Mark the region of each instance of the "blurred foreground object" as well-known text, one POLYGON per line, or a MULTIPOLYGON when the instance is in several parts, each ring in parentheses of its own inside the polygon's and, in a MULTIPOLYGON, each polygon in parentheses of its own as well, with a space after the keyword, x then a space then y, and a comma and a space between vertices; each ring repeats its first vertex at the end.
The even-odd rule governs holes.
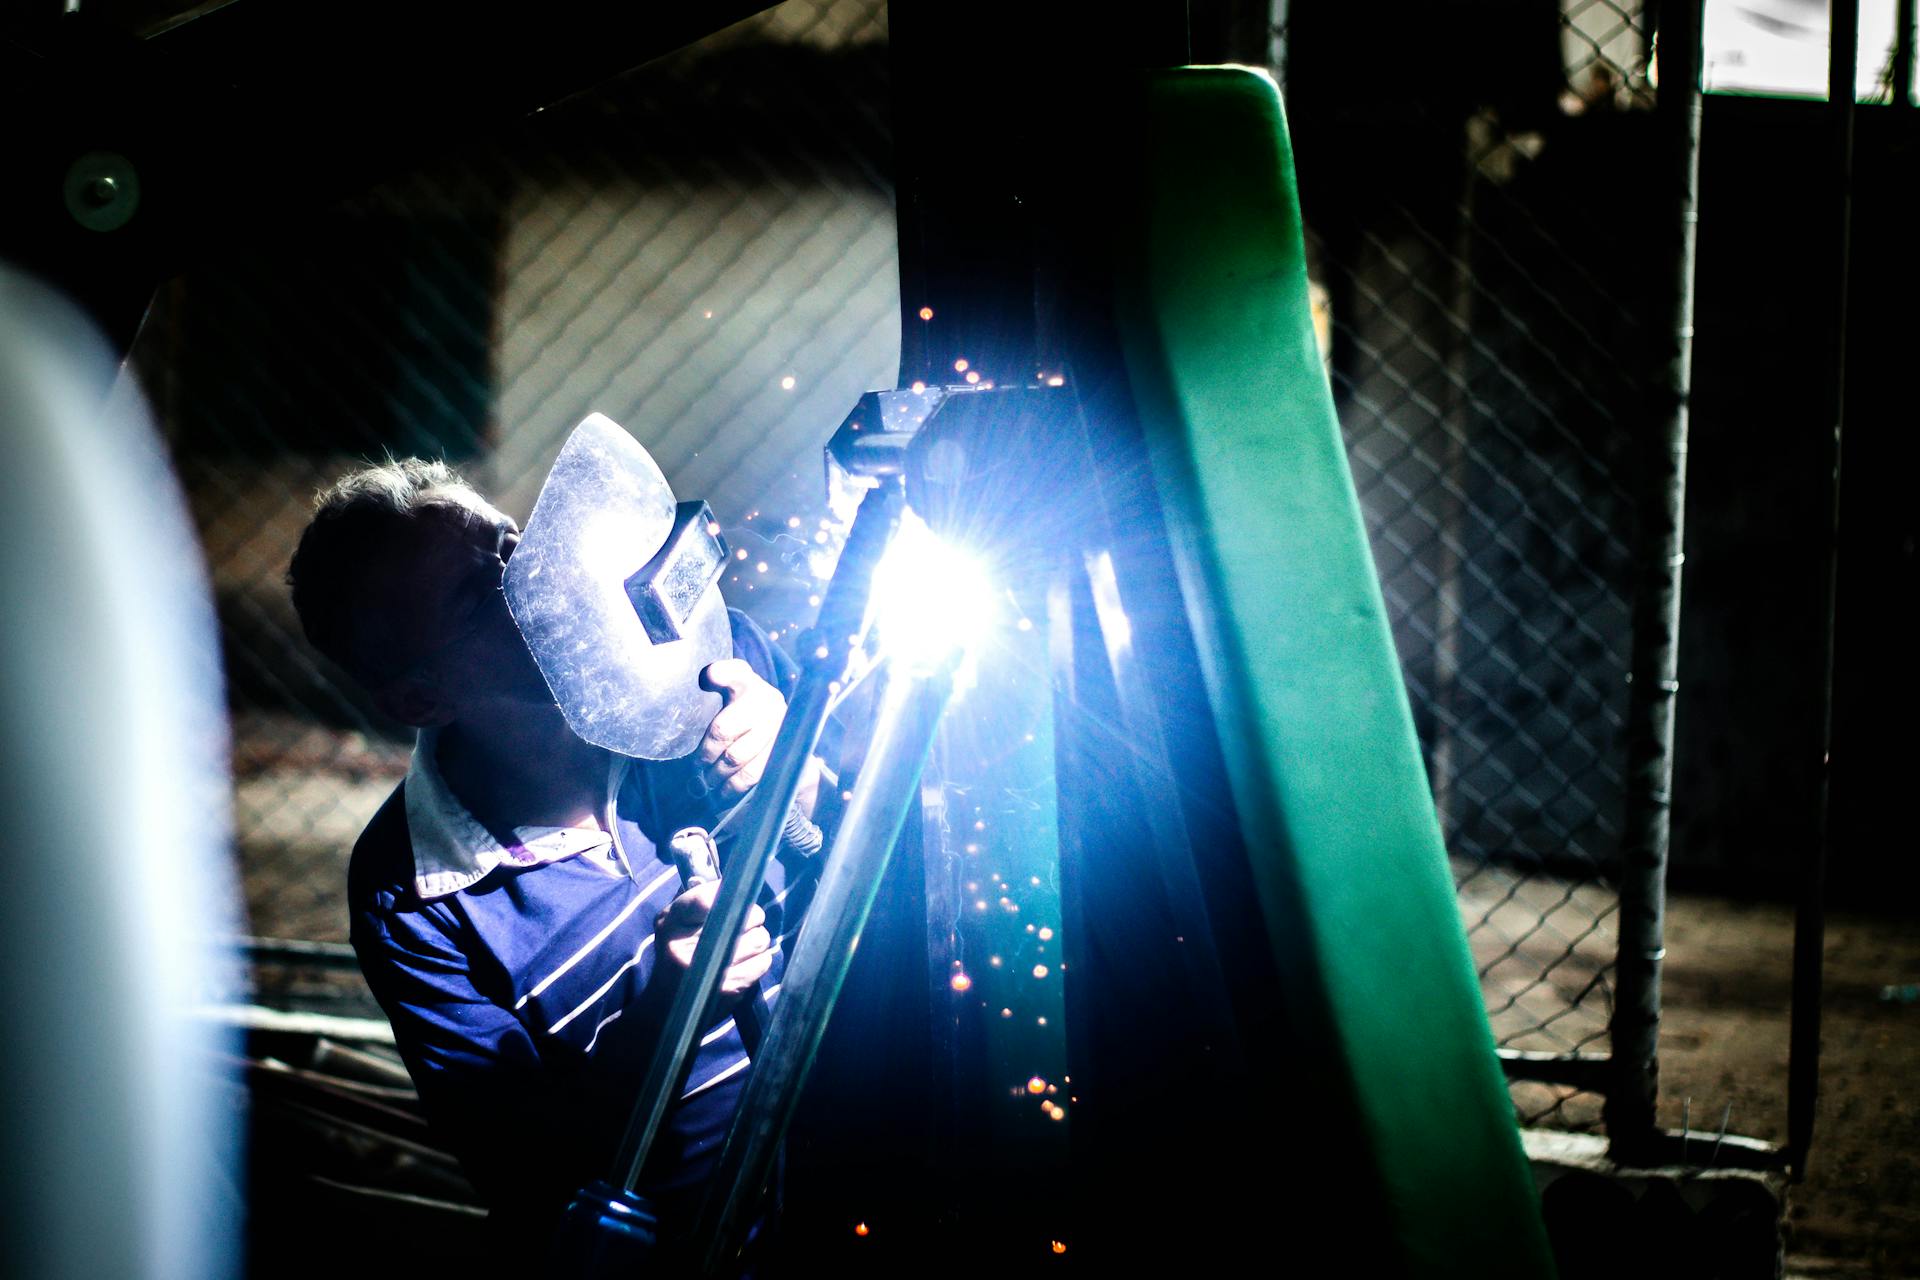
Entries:
POLYGON ((245 1212, 235 1188, 239 1129, 205 1067, 217 1033, 185 1014, 212 974, 207 938, 228 906, 226 734, 215 623, 203 568, 176 486, 138 393, 122 382, 105 341, 71 304, 40 284, 0 267, 0 533, 7 549, 0 585, 7 640, 0 662, 0 720, 9 730, 0 771, 0 821, 9 835, 0 954, 14 978, 0 1006, 13 1045, 0 1111, 0 1249, 10 1275, 42 1277, 221 1277, 237 1272, 235 1241, 245 1212))

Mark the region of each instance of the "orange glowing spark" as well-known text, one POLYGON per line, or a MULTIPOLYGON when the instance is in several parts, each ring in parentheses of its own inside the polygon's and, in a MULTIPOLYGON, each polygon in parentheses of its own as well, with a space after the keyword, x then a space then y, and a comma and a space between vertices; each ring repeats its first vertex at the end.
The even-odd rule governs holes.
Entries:
POLYGON ((964 372, 968 370, 969 366, 969 362, 964 358, 959 358, 954 363, 954 369, 958 372, 964 372))
POLYGON ((748 552, 743 548, 735 550, 735 559, 744 561, 748 556, 748 552))
POLYGON ((1065 1254, 1067 1246, 1064 1242, 1058 1240, 1054 1240, 1049 1243, 1053 1254, 1065 1254))
POLYGON ((1036 1075, 1027 1082, 1028 1093, 1039 1095, 1045 1092, 1048 1083, 1041 1077, 1036 1075))
POLYGON ((965 381, 970 384, 977 384, 980 380, 980 376, 977 371, 969 371, 965 374, 965 381))
POLYGON ((855 1225, 854 1232, 858 1237, 866 1237, 869 1233, 869 1228, 866 1223, 860 1222, 855 1225))
POLYGON ((922 381, 916 380, 910 385, 910 390, 916 394, 923 393, 926 389, 926 384, 922 381))
POLYGON ((972 979, 963 971, 953 973, 950 982, 951 989, 957 993, 964 993, 972 987, 972 979))
POLYGON ((932 308, 923 306, 918 312, 919 318, 926 322, 930 320, 934 317, 934 312, 932 308))
POLYGON ((1053 936, 1053 930, 1049 927, 1043 927, 1037 931, 1037 937, 1043 941, 1051 940, 1053 936))
POLYGON ((1000 1015, 1004 1018, 1011 1018, 1012 1012, 1010 1008, 1003 1008, 1000 1015))
POLYGON ((1049 971, 1047 966, 1043 964, 1037 964, 1033 967, 1032 976, 1036 979, 1043 979, 1047 976, 1049 971))

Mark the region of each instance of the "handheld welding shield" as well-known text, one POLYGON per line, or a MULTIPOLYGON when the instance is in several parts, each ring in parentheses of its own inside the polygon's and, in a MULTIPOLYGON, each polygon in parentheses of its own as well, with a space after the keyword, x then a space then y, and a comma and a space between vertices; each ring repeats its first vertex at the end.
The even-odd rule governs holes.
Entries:
POLYGON ((721 704, 719 695, 699 687, 703 668, 732 654, 730 623, 717 583, 728 553, 705 501, 677 502, 662 472, 644 447, 614 421, 596 413, 583 420, 568 438, 548 475, 506 571, 507 606, 571 729, 584 740, 627 757, 672 760, 693 751, 721 704))

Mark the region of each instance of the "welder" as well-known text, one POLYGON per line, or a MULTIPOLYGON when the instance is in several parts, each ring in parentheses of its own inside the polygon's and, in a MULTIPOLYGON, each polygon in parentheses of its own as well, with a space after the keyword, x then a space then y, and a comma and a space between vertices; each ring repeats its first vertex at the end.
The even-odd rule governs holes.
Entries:
MULTIPOLYGON (((362 685, 379 711, 418 730, 409 772, 359 837, 348 874, 352 941, 437 1133, 458 1155, 500 1230, 502 1248, 539 1269, 555 1225, 573 1190, 606 1173, 675 987, 690 960, 718 885, 675 866, 670 841, 690 823, 712 828, 759 779, 783 717, 794 666, 753 622, 710 597, 719 648, 686 673, 699 721, 648 760, 594 746, 573 730, 524 633, 541 622, 511 614, 504 583, 522 531, 445 464, 409 459, 353 472, 322 493, 287 574, 307 638, 362 685)), ((708 1164, 725 1134, 749 1061, 740 1028, 750 990, 777 997, 786 939, 797 927, 810 887, 804 856, 782 849, 749 916, 641 1184, 668 1235, 696 1209, 708 1164)), ((623 712, 642 727, 660 722, 644 704, 623 712)), ((527 530, 532 539, 544 512, 538 504, 527 530)), ((652 546, 624 551, 647 560, 652 546)))

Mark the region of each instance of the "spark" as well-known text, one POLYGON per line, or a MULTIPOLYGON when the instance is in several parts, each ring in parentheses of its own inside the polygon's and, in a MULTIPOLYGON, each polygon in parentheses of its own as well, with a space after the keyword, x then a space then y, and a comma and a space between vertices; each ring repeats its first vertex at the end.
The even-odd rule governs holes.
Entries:
POLYGON ((958 372, 966 372, 969 368, 969 362, 964 358, 959 358, 954 363, 954 369, 958 372))
POLYGON ((743 547, 735 550, 735 559, 743 561, 748 558, 748 553, 743 547))
POLYGON ((787 375, 781 379, 780 386, 784 390, 790 391, 794 389, 796 382, 795 376, 787 375))
POLYGON ((855 1225, 854 1232, 858 1237, 866 1237, 869 1233, 869 1226, 864 1222, 860 1222, 855 1225))
POLYGON ((964 993, 972 987, 972 979, 963 971, 956 971, 950 979, 950 988, 957 993, 964 993))
POLYGON ((980 380, 979 372, 970 370, 966 373, 965 378, 966 382, 970 384, 977 384, 980 380))
POLYGON ((1049 970, 1045 964, 1037 964, 1033 967, 1032 976, 1036 979, 1043 979, 1048 976, 1049 970))
POLYGON ((1037 932, 1038 938, 1043 941, 1051 940, 1054 935, 1054 930, 1050 927, 1042 927, 1037 932))
POLYGON ((1036 1075, 1029 1079, 1026 1086, 1029 1093, 1035 1095, 1041 1095, 1046 1091, 1047 1083, 1043 1077, 1036 1075))
POLYGON ((919 318, 925 321, 929 321, 934 317, 934 312, 932 308, 924 305, 918 312, 919 318))
POLYGON ((1053 1253, 1057 1255, 1066 1252, 1067 1247, 1065 1243, 1059 1240, 1051 1240, 1050 1246, 1053 1253))
POLYGON ((918 394, 923 393, 926 388, 926 384, 922 381, 916 380, 911 384, 910 389, 913 393, 918 394))

